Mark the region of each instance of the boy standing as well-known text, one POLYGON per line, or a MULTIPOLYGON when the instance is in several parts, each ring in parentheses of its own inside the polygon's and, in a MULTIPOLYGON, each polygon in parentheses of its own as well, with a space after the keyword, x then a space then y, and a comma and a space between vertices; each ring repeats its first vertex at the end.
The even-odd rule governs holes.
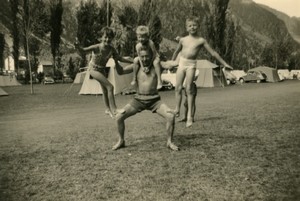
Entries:
POLYGON ((186 20, 186 29, 189 35, 181 38, 180 38, 178 46, 173 55, 172 60, 175 60, 180 52, 179 65, 176 75, 175 98, 176 96, 176 107, 174 112, 178 117, 181 105, 182 95, 183 82, 186 78, 186 87, 188 108, 187 117, 186 127, 191 127, 193 122, 192 117, 192 105, 193 97, 192 93, 191 88, 195 75, 196 65, 197 61, 197 57, 200 50, 203 47, 214 57, 222 64, 226 67, 230 67, 219 55, 219 54, 212 49, 204 38, 200 37, 198 33, 198 17, 191 17, 186 20))

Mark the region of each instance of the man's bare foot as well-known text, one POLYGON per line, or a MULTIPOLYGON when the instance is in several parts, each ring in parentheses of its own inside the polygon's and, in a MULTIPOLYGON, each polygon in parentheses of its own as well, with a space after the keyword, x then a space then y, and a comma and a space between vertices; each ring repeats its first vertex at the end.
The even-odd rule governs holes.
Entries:
POLYGON ((178 122, 186 122, 188 120, 185 118, 182 118, 178 119, 178 122))
POLYGON ((174 151, 179 151, 179 147, 178 147, 174 144, 172 142, 168 142, 167 145, 167 147, 174 151))
POLYGON ((187 128, 191 127, 193 123, 192 119, 187 119, 186 126, 187 128))
POLYGON ((125 142, 123 139, 122 141, 118 141, 118 143, 113 146, 112 149, 113 150, 117 150, 121 148, 124 148, 125 146, 125 142))

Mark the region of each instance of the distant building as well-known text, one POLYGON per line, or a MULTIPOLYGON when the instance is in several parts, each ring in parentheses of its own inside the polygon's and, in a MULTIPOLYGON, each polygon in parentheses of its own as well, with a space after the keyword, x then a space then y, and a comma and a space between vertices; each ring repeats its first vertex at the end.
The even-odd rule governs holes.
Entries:
POLYGON ((38 74, 39 72, 43 72, 46 75, 51 75, 53 76, 54 74, 53 69, 53 65, 51 61, 43 61, 39 62, 39 65, 37 70, 38 74))

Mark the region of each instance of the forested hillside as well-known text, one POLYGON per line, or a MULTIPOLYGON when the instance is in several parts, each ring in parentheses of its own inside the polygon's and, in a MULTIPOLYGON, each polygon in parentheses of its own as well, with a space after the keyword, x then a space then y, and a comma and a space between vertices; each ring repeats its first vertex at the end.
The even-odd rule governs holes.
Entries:
MULTIPOLYGON (((176 46, 175 36, 185 36, 185 20, 188 15, 197 15, 200 19, 200 34, 236 69, 246 69, 259 65, 266 65, 281 68, 300 68, 299 60, 299 45, 296 41, 300 42, 300 24, 298 18, 291 18, 277 11, 255 3, 251 0, 146 0, 111 0, 109 13, 111 26, 116 30, 116 37, 114 44, 122 55, 133 55, 135 41, 134 30, 139 23, 150 25, 151 37, 158 45, 160 43, 160 51, 169 59, 176 46)), ((63 28, 59 53, 60 62, 67 66, 70 56, 77 54, 74 45, 76 37, 82 46, 94 44, 99 29, 106 25, 106 0, 98 0, 81 1, 73 0, 64 0, 62 22, 63 28)), ((10 4, 8 0, 3 0, 0 9, 0 32, 12 38, 11 30, 13 22, 10 4)), ((35 36, 40 42, 39 53, 39 60, 51 60, 50 35, 49 30, 43 37, 35 36)), ((49 1, 44 1, 46 9, 42 9, 50 19, 50 5, 49 1)), ((213 59, 204 51, 200 53, 200 58, 213 59)), ((37 13, 41 10, 33 10, 37 13)), ((24 45, 20 45, 21 50, 24 45)), ((76 58, 81 58, 78 54, 76 58)), ((21 37, 20 42, 23 42, 21 37)))

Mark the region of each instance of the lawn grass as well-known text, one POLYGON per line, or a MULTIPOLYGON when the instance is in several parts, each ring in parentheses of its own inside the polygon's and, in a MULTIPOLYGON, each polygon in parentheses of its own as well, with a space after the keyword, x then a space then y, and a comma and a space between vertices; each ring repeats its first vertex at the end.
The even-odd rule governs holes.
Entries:
MULTIPOLYGON (((61 84, 49 85, 35 85, 35 94, 30 96, 30 86, 2 87, 10 96, 0 97, 0 201, 82 200, 86 201, 107 200, 155 200, 170 201, 177 200, 238 201, 242 200, 293 201, 300 200, 300 85, 300 81, 292 80, 278 83, 252 83, 221 88, 208 88, 198 89, 196 123, 190 128, 186 128, 184 123, 176 123, 174 142, 182 149, 177 153, 166 148, 166 134, 164 120, 148 111, 136 115, 126 121, 126 148, 115 151, 110 150, 113 144, 117 142, 116 126, 114 121, 104 114, 102 96, 78 96, 80 85, 61 84)), ((171 107, 175 107, 174 91, 163 91, 160 96, 171 107)), ((118 106, 123 106, 131 99, 131 95, 124 96, 118 95, 116 99, 118 106)))

